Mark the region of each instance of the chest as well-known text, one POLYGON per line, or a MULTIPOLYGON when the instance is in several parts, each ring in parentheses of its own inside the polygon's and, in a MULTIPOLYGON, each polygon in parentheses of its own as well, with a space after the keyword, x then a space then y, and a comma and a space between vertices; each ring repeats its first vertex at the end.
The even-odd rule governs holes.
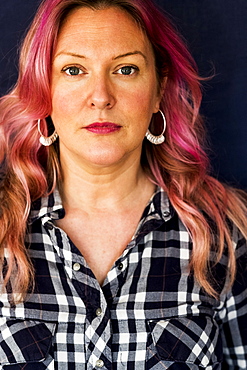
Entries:
MULTIPOLYGON (((207 297, 200 295, 200 289, 189 276, 188 267, 189 260, 181 262, 180 258, 175 258, 175 249, 180 250, 176 230, 167 232, 162 225, 151 232, 145 234, 137 241, 131 242, 132 246, 119 260, 122 264, 122 269, 113 268, 108 276, 108 280, 101 289, 83 262, 83 256, 73 253, 73 247, 69 252, 66 242, 63 243, 64 259, 59 249, 64 234, 57 229, 50 232, 51 238, 47 243, 43 258, 40 250, 35 250, 34 242, 31 256, 36 262, 36 276, 38 284, 38 293, 33 294, 25 308, 25 321, 21 323, 20 333, 27 327, 29 319, 37 313, 37 330, 32 331, 34 343, 40 341, 40 319, 46 325, 56 349, 46 360, 55 362, 54 369, 59 369, 62 365, 61 353, 67 348, 66 358, 72 363, 75 350, 81 365, 74 369, 86 369, 91 360, 93 369, 96 359, 103 358, 107 369, 125 370, 129 367, 129 358, 136 358, 134 368, 139 369, 162 369, 171 365, 170 353, 176 348, 172 360, 197 365, 210 366, 218 361, 218 327, 213 318, 213 311, 208 302, 207 297), (194 356, 193 349, 201 340, 206 340, 194 356), (72 269, 76 263, 82 267, 77 271, 72 269), (58 255, 51 255, 54 245, 58 255), (192 302, 189 293, 192 289, 194 294, 192 302), (209 354, 205 357, 205 348, 210 348, 206 352, 209 354), (100 338, 100 354, 99 351, 98 338, 100 338), (186 338, 186 343, 182 340, 177 338, 186 338), (71 346, 67 346, 69 339, 71 346)), ((189 243, 183 242, 183 249, 190 251, 189 243)), ((20 340, 23 349, 23 334, 20 340)), ((16 337, 16 327, 12 327, 16 337)), ((47 337, 46 329, 43 338, 47 337)), ((19 312, 23 312, 22 306, 19 312)))
POLYGON ((116 215, 97 215, 97 217, 90 217, 84 214, 76 215, 69 215, 62 219, 56 222, 56 224, 61 230, 67 234, 70 239, 80 252, 93 272, 99 283, 102 285, 109 271, 116 260, 120 257, 135 233, 137 226, 138 226, 140 214, 138 213, 132 213, 134 214, 116 215))

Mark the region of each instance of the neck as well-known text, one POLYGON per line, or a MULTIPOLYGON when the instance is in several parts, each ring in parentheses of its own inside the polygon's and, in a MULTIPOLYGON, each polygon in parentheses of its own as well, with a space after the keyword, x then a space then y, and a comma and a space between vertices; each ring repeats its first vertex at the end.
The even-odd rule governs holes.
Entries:
POLYGON ((119 209, 120 205, 124 210, 133 207, 140 198, 145 198, 149 199, 154 191, 155 187, 147 177, 142 168, 139 159, 134 160, 134 162, 132 157, 132 161, 128 161, 111 167, 98 167, 90 168, 66 161, 62 162, 63 181, 60 189, 65 209, 86 209, 90 212, 101 210, 110 210, 119 209))

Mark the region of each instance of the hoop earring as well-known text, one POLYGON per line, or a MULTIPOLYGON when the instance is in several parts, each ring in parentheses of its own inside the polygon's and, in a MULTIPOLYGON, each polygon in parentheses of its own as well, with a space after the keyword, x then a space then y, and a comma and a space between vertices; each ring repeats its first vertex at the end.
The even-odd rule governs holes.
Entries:
POLYGON ((165 140, 165 136, 163 135, 166 129, 166 120, 165 116, 161 110, 159 110, 160 113, 163 119, 163 129, 162 133, 158 136, 153 135, 148 129, 145 136, 152 144, 157 145, 162 144, 165 140))
POLYGON ((39 118, 38 120, 38 131, 40 135, 40 136, 39 140, 42 145, 45 146, 49 146, 53 144, 56 140, 58 136, 57 131, 56 133, 56 129, 51 136, 47 137, 43 135, 40 128, 40 124, 41 120, 39 118))

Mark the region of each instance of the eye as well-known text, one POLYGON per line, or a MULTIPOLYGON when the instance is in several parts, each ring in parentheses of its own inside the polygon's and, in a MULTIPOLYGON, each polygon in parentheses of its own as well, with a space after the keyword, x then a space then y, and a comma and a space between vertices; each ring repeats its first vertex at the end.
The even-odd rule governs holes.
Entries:
POLYGON ((83 72, 79 67, 75 66, 71 66, 69 67, 65 67, 62 71, 66 73, 67 75, 72 76, 77 76, 83 73, 83 72))
POLYGON ((126 76, 134 74, 135 72, 139 70, 138 67, 130 66, 124 66, 122 67, 115 72, 118 74, 126 75, 126 76))

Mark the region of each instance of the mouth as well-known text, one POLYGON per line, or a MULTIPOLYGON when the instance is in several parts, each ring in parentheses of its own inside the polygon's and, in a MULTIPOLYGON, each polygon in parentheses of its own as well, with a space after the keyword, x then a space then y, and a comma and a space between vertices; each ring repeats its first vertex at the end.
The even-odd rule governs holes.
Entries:
POLYGON ((88 131, 98 134, 106 134, 115 132, 120 130, 121 128, 121 126, 111 122, 95 122, 85 127, 84 128, 88 131))

